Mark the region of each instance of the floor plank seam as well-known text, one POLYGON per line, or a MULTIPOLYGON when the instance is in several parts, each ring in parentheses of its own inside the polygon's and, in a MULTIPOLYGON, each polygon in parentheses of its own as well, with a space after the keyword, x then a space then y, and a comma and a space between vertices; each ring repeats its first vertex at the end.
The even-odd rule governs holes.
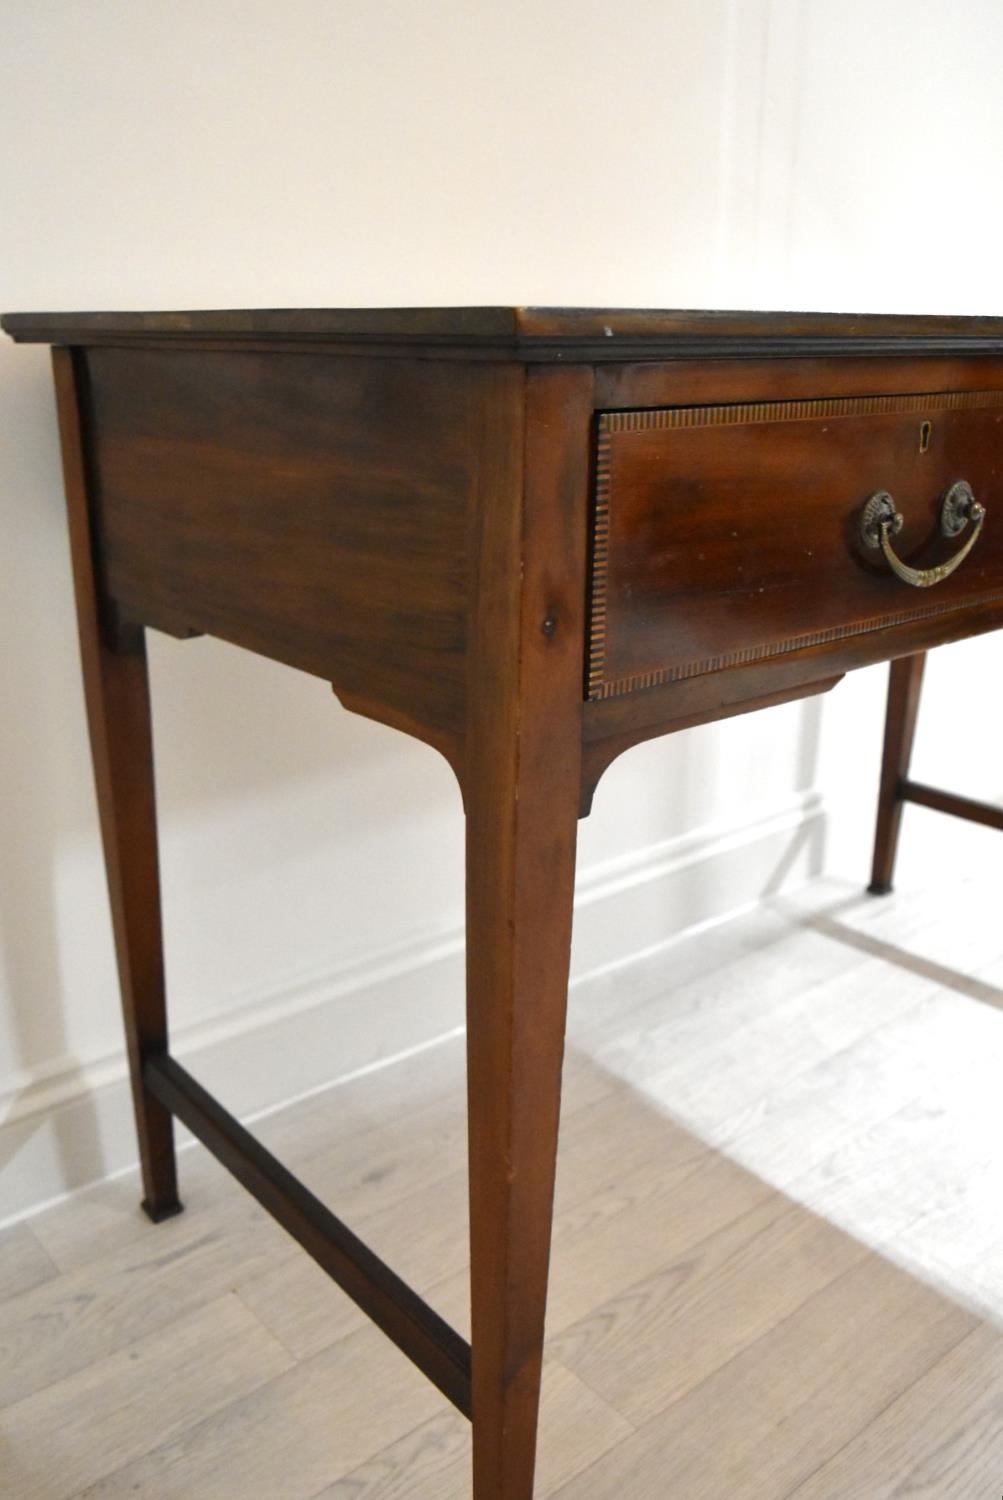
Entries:
POLYGON ((967 1330, 948 1348, 940 1352, 929 1365, 919 1372, 867 1418, 858 1429, 854 1432, 807 1475, 802 1476, 793 1489, 777 1500, 797 1500, 798 1492, 803 1492, 816 1476, 835 1463, 842 1454, 852 1447, 869 1428, 875 1425, 913 1390, 931 1375, 940 1365, 948 1360, 971 1338, 978 1328, 978 1324, 967 1330))

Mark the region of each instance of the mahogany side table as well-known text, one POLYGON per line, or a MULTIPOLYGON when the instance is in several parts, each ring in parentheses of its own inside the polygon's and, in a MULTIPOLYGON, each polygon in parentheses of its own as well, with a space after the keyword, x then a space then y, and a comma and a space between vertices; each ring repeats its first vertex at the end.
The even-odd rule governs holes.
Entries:
POLYGON ((647 737, 827 690, 851 667, 908 656, 1003 623, 1003 377, 1003 319, 508 309, 9 315, 2 325, 17 340, 52 343, 83 666, 148 1213, 155 1221, 178 1211, 171 1117, 182 1120, 473 1423, 475 1500, 531 1500, 551 1227, 577 828, 601 773, 620 752, 647 737), (470 1346, 274 1159, 169 1054, 164 984, 145 628, 183 636, 206 632, 323 677, 348 707, 429 741, 449 759, 461 786, 467 825, 468 1054, 472 1339, 470 1346))

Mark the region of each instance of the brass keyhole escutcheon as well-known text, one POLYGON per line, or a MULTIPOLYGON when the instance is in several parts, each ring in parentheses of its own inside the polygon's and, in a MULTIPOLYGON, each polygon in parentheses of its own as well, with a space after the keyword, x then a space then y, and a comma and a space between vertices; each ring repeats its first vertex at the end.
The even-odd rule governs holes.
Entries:
POLYGON ((924 420, 920 426, 920 430, 919 453, 924 454, 928 451, 932 434, 932 423, 928 420, 924 420))

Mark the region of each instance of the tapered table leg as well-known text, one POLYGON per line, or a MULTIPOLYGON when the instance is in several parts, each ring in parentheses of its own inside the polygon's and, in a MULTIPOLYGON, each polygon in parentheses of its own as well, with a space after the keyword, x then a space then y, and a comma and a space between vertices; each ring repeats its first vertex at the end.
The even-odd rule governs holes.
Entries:
POLYGON ((533 1486, 565 1027, 581 767, 582 643, 585 587, 584 534, 587 501, 586 442, 592 377, 563 370, 531 374, 525 397, 525 469, 520 432, 513 432, 512 472, 495 472, 485 500, 468 758, 464 784, 467 825, 467 1004, 472 1283, 472 1403, 475 1500, 531 1500, 533 1486))
POLYGON ((468 810, 469 944, 468 1063, 470 1125, 473 1395, 475 1500, 528 1500, 532 1493, 551 1230, 573 891, 577 800, 569 795, 562 807, 539 807, 539 793, 522 781, 517 795, 487 806, 479 797, 468 810))
POLYGON ((877 895, 887 894, 891 888, 900 830, 903 804, 900 787, 908 772, 914 742, 926 655, 920 653, 895 660, 891 664, 872 874, 870 892, 877 895))
POLYGON ((139 631, 123 649, 114 649, 103 628, 98 585, 93 568, 94 551, 79 414, 78 388, 71 351, 55 348, 53 354, 85 696, 116 951, 144 1189, 143 1208, 155 1222, 179 1211, 171 1113, 143 1087, 141 1074, 144 1058, 167 1051, 167 1029, 149 688, 144 641, 139 631))

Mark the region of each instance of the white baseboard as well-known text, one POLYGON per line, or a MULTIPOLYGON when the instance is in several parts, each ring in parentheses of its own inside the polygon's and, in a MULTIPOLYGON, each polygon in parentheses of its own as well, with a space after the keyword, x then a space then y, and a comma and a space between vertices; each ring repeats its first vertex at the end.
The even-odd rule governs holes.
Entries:
MULTIPOLYGON (((370 956, 369 960, 288 990, 259 997, 214 1022, 180 1030, 172 1036, 172 1052, 242 1120, 252 1118, 456 1034, 463 1023, 463 934, 458 931, 370 956)), ((582 872, 578 886, 571 984, 578 987, 598 974, 629 966, 688 933, 820 872, 825 818, 819 795, 809 792, 736 825, 707 827, 582 872)), ((0 1093, 0 1228, 82 1187, 130 1168, 136 1159, 125 1055, 116 1054, 82 1066, 68 1064, 22 1080, 0 1093)))

